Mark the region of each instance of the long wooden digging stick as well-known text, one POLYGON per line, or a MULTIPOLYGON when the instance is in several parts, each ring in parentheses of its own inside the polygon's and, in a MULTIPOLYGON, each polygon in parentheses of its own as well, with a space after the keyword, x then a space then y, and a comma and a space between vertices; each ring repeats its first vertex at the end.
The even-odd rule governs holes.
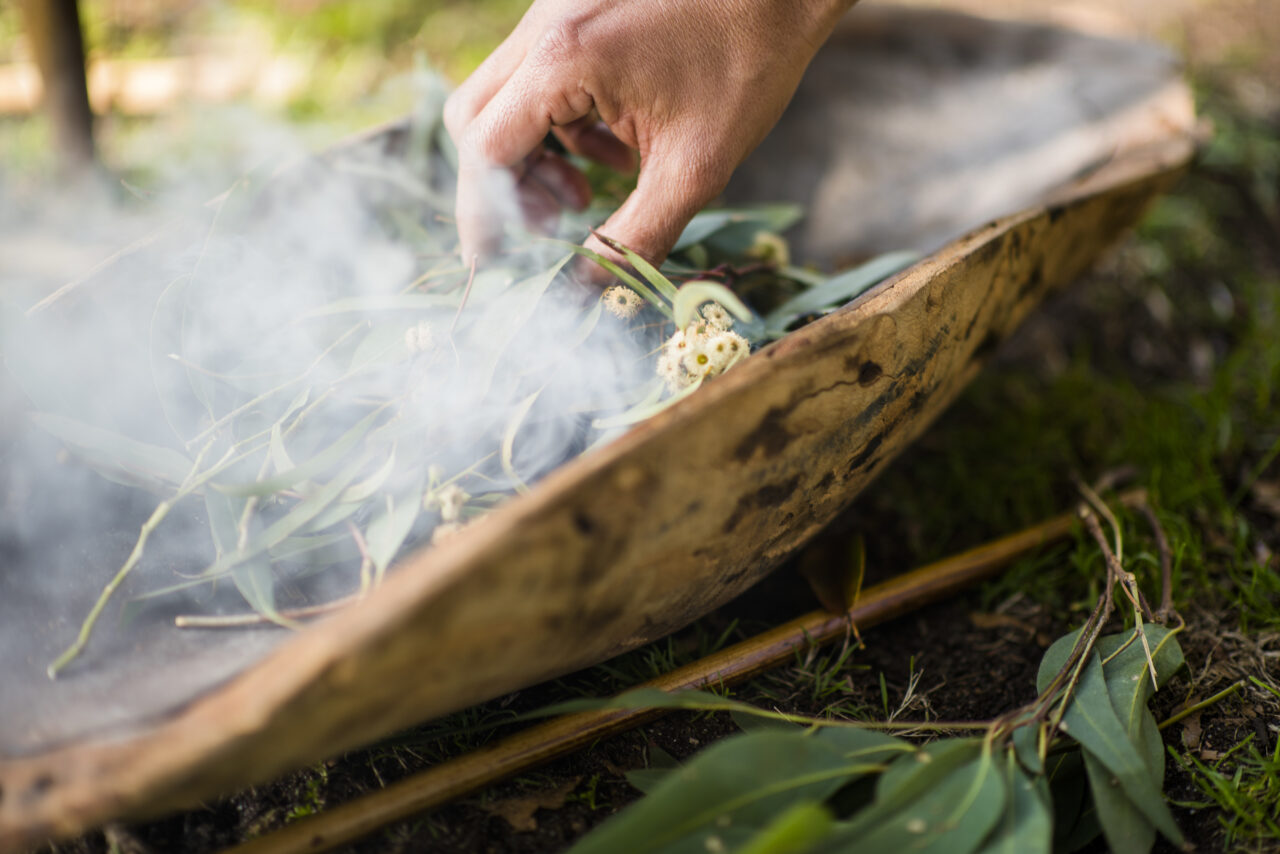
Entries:
MULTIPOLYGON (((297 854, 328 851, 361 838, 393 822, 407 818, 585 747, 601 738, 623 732, 666 714, 666 709, 607 709, 566 715, 529 728, 493 744, 428 769, 389 786, 226 851, 225 854, 297 854)), ((1026 529, 901 575, 864 590, 851 611, 840 614, 817 610, 640 685, 669 692, 735 683, 792 660, 797 649, 812 645, 822 645, 845 637, 851 626, 866 628, 928 605, 981 580, 992 577, 1011 562, 1045 544, 1065 537, 1075 524, 1076 514, 1067 512, 1026 529)), ((1131 506, 1145 502, 1144 490, 1122 493, 1119 502, 1131 506)))

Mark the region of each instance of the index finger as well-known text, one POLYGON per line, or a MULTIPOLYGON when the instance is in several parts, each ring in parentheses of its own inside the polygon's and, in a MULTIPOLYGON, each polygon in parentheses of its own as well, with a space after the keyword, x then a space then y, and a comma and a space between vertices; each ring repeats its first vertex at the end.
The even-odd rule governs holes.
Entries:
POLYGON ((467 127, 458 142, 459 166, 456 212, 460 246, 464 259, 491 253, 501 236, 503 219, 518 219, 519 210, 514 177, 508 168, 518 164, 539 146, 553 125, 567 124, 591 112, 592 98, 579 90, 568 94, 555 81, 540 74, 531 74, 523 64, 506 82, 467 127))

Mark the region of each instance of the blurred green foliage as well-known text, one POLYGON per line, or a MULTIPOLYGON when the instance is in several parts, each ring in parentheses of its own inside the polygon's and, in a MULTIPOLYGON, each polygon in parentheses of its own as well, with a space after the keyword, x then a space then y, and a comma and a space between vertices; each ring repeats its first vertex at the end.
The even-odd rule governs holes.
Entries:
MULTIPOLYGON (((429 66, 456 83, 466 77, 511 31, 529 4, 528 0, 383 0, 374 4, 352 0, 215 0, 211 2, 143 2, 139 0, 80 0, 88 60, 142 60, 201 54, 216 56, 249 47, 260 55, 293 57, 307 69, 304 85, 282 104, 247 103, 252 109, 292 123, 307 143, 321 146, 337 137, 409 112, 414 99, 413 70, 429 66)), ((107 166, 133 180, 142 180, 159 155, 170 161, 186 150, 215 158, 230 141, 217 139, 216 123, 193 115, 205 107, 188 103, 166 114, 133 118, 109 111, 98 123, 98 145, 107 166)), ((50 172, 48 132, 42 115, 0 116, 0 170, 32 176, 50 172)), ((16 3, 0 3, 0 63, 22 61, 31 55, 22 38, 22 18, 16 3)))

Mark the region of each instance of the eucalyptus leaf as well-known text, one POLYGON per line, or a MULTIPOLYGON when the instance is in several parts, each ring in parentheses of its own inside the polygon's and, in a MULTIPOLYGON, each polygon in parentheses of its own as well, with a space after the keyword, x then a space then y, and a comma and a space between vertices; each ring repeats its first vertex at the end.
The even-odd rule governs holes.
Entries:
POLYGON ((737 849, 735 854, 802 854, 831 832, 835 824, 830 810, 817 801, 803 801, 794 804, 774 819, 746 843, 737 849))
POLYGON ((597 237, 608 246, 616 251, 620 252, 631 266, 652 285, 657 292, 669 301, 674 301, 677 293, 677 287, 648 261, 632 250, 612 239, 598 233, 597 237))
POLYGON ((287 628, 297 628, 297 624, 283 617, 276 609, 274 591, 274 579, 270 562, 262 554, 232 566, 231 575, 236 587, 248 605, 256 612, 270 621, 287 628))
POLYGON ((397 447, 393 445, 386 461, 368 477, 345 490, 339 499, 340 503, 352 503, 359 504, 374 496, 383 486, 395 470, 397 455, 397 447))
POLYGON ((748 714, 736 709, 730 712, 730 717, 740 730, 748 733, 762 731, 795 731, 799 725, 788 721, 762 717, 756 715, 748 714))
POLYGON ((753 225, 759 229, 777 233, 784 231, 799 221, 803 214, 803 208, 797 204, 779 203, 732 209, 719 209, 703 211, 693 217, 673 247, 673 252, 683 251, 696 244, 704 242, 718 232, 730 227, 745 224, 753 225))
POLYGON ((541 389, 531 394, 519 403, 512 414, 505 431, 501 446, 501 464, 504 472, 511 481, 517 492, 528 493, 529 489, 527 485, 517 472, 514 465, 514 444, 516 436, 528 413, 541 393, 541 389))
POLYGON ((377 324, 369 329, 354 349, 348 365, 348 373, 355 373, 368 368, 403 362, 409 358, 412 354, 406 342, 406 331, 408 327, 404 321, 377 324))
POLYGON ((1156 780, 1116 713, 1109 694, 1101 661, 1095 649, 1088 659, 1063 718, 1063 729, 1111 773, 1124 794, 1168 839, 1180 845, 1183 838, 1161 793, 1162 779, 1156 780))
POLYGON ((395 311, 399 312, 412 311, 421 311, 446 307, 455 309, 461 300, 460 295, 451 295, 412 293, 400 294, 371 295, 343 298, 312 309, 301 316, 304 320, 341 314, 395 311))
POLYGON ((1023 725, 1014 730, 1011 737, 1011 741, 1017 758, 1021 763, 1023 768, 1032 773, 1037 774, 1043 773, 1044 766, 1039 753, 1039 737, 1041 730, 1040 725, 1023 725))
POLYGON ((383 505, 370 521, 364 533, 370 557, 380 575, 384 574, 410 533, 422 507, 425 478, 420 476, 405 489, 385 496, 383 505))
POLYGON ((650 794, 658 788, 673 773, 674 769, 653 767, 628 771, 625 775, 628 783, 643 794, 650 794))
POLYGON ((937 757, 923 764, 910 755, 895 762, 877 784, 875 801, 812 849, 816 852, 846 851, 855 845, 858 852, 895 854, 905 851, 944 854, 969 854, 980 847, 1004 814, 1009 798, 1004 779, 991 754, 980 748, 975 758, 968 740, 948 740, 936 752, 923 754, 937 757), (885 778, 900 763, 916 762, 918 766, 887 785, 885 778))
MULTIPOLYGON (((1159 686, 1152 684, 1146 649, 1140 641, 1124 635, 1113 635, 1098 639, 1097 650, 1103 659, 1107 689, 1114 709, 1131 741, 1143 756, 1153 779, 1162 781, 1164 777, 1164 748, 1153 718, 1147 704, 1159 686)), ((1136 628, 1145 637, 1158 678, 1162 684, 1183 665, 1183 654, 1176 640, 1176 633, 1162 626, 1147 624, 1136 628)))
POLYGON ((1087 803, 1087 780, 1080 751, 1072 750, 1047 757, 1045 776, 1049 786, 1053 811, 1054 851, 1073 851, 1095 838, 1101 833, 1091 804, 1087 803))
POLYGON ((1007 807, 989 836, 979 850, 983 854, 1051 854, 1053 846, 1053 814, 1050 806, 1048 781, 1042 777, 1033 779, 1020 766, 1016 755, 1011 751, 1006 751, 1002 772, 1008 796, 1007 807))
POLYGON ((648 399, 620 414, 606 418, 593 420, 592 427, 601 430, 607 430, 614 427, 627 426, 653 417, 697 391, 705 379, 700 376, 695 382, 664 399, 660 397, 665 386, 660 379, 654 387, 656 394, 656 403, 648 399))
POLYGON ((502 298, 480 322, 484 331, 484 335, 491 343, 487 350, 477 355, 478 366, 475 381, 475 396, 479 398, 485 395, 492 384, 494 374, 508 345, 532 317, 541 299, 571 256, 567 255, 549 269, 526 279, 510 287, 502 298))
POLYGON ((553 241, 564 246, 574 253, 590 260, 634 290, 643 298, 667 317, 672 317, 671 307, 661 297, 641 281, 611 260, 583 246, 563 241, 553 241))
POLYGON ((347 457, 383 413, 380 407, 371 412, 346 431, 328 447, 312 455, 305 461, 274 476, 251 482, 236 484, 213 483, 213 488, 230 495, 247 496, 267 496, 295 487, 322 474, 347 457))
POLYGON ((713 301, 719 304, 745 323, 752 323, 755 319, 755 315, 738 296, 722 284, 706 281, 692 281, 683 285, 676 294, 673 303, 674 320, 678 328, 685 329, 698 315, 698 309, 704 303, 713 301))
POLYGON ((122 474, 159 486, 176 486, 182 484, 192 472, 193 462, 176 450, 135 440, 114 432, 69 417, 47 412, 32 412, 29 416, 36 425, 65 443, 67 447, 94 467, 122 474))
POLYGON ((303 527, 326 509, 351 483, 367 463, 367 456, 360 455, 344 467, 327 483, 317 488, 315 492, 296 503, 289 511, 250 539, 243 548, 224 555, 200 573, 201 577, 207 579, 224 574, 240 563, 251 559, 278 545, 303 527))
POLYGON ((792 323, 805 316, 842 306, 877 283, 915 263, 921 257, 915 252, 892 252, 877 257, 860 266, 830 278, 820 285, 805 290, 784 302, 765 317, 766 334, 774 338, 781 337, 792 323))
POLYGON ((1118 778, 1097 758, 1090 752, 1084 751, 1083 758, 1094 809, 1108 845, 1112 851, 1139 854, 1150 851, 1154 845, 1157 830, 1143 813, 1121 789, 1118 778))
MULTIPOLYGON (((338 500, 306 524, 301 530, 304 534, 313 535, 327 530, 332 527, 353 517, 364 507, 364 501, 344 501, 341 495, 338 500)), ((356 487, 352 486, 347 491, 356 487)))
POLYGON ((846 759, 830 746, 803 731, 788 732, 761 732, 728 737, 708 748, 678 770, 672 772, 647 797, 593 831, 570 850, 575 854, 626 851, 632 854, 676 850, 708 835, 746 828, 757 831, 764 828, 795 804, 821 802, 850 780, 869 772, 874 766, 846 759))
POLYGON ((274 560, 287 560, 296 558, 341 544, 349 544, 351 540, 350 533, 344 532, 310 535, 298 535, 287 538, 268 550, 269 557, 274 560))

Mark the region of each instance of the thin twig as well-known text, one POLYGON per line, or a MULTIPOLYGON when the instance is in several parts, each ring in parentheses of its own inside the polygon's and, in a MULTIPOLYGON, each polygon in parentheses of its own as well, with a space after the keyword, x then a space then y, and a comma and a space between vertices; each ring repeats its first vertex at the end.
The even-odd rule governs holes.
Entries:
POLYGON ((1158 724, 1158 729, 1163 730, 1198 712, 1215 705, 1235 693, 1243 686, 1245 682, 1241 681, 1234 684, 1203 701, 1180 711, 1174 714, 1164 721, 1158 724))
MULTIPOLYGON (((255 612, 227 615, 181 615, 174 618, 174 625, 179 628, 227 628, 242 627, 277 622, 271 617, 255 612)), ((342 609, 362 598, 362 594, 354 593, 340 599, 320 604, 292 609, 283 609, 278 611, 279 616, 289 620, 302 619, 319 616, 342 609)))
POLYGON ((1160 605, 1155 614, 1156 619, 1163 623, 1168 621, 1174 610, 1172 583, 1172 551, 1164 530, 1152 506, 1145 500, 1137 505, 1137 509, 1142 513, 1150 528, 1158 549, 1161 577, 1161 594, 1160 605))
POLYGON ((474 255, 471 260, 468 276, 459 305, 449 329, 448 336, 452 339, 462 313, 466 305, 474 283, 477 261, 474 255))

